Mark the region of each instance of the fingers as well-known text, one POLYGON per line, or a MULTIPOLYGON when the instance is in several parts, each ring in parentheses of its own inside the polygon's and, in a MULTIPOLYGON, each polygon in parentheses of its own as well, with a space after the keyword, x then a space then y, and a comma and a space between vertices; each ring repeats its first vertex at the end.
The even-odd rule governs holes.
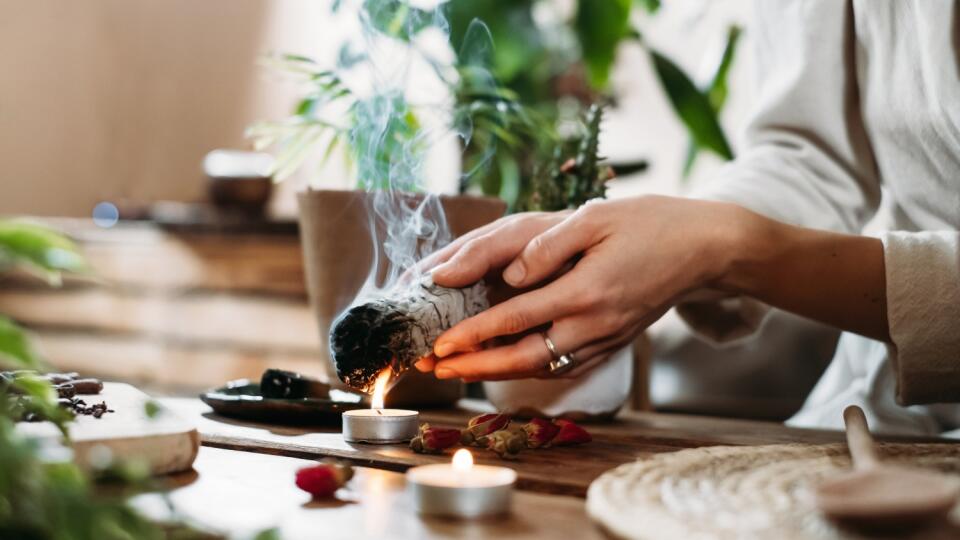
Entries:
MULTIPOLYGON (((463 378, 469 380, 499 380, 535 377, 543 374, 553 357, 540 333, 535 333, 524 337, 515 343, 509 345, 487 349, 477 352, 454 355, 436 362, 435 373, 438 378, 463 378)), ((596 329, 591 328, 583 318, 559 320, 547 333, 557 349, 562 354, 566 352, 581 349, 586 345, 597 340, 596 329)))
POLYGON ((579 280, 572 274, 567 274, 545 286, 511 298, 459 323, 440 336, 435 344, 434 352, 440 359, 453 353, 467 350, 495 337, 515 335, 552 321, 556 321, 569 314, 575 312, 580 305, 582 295, 577 293, 579 280))
POLYGON ((527 378, 539 373, 550 360, 551 356, 539 334, 531 334, 511 345, 462 354, 438 361, 435 370, 436 377, 440 379, 461 378, 476 380, 492 380, 506 376, 510 378, 527 378))
POLYGON ((435 282, 441 286, 452 287, 464 287, 476 282, 493 269, 502 268, 520 253, 529 240, 556 223, 562 216, 547 214, 528 214, 504 221, 497 226, 473 235, 464 242, 454 248, 447 259, 433 269, 432 274, 435 282))
POLYGON ((414 367, 419 371, 425 373, 429 372, 434 370, 436 365, 436 357, 431 354, 422 358, 414 363, 414 367))
POLYGON ((487 233, 503 225, 503 219, 488 224, 473 230, 459 237, 451 243, 429 255, 418 262, 414 267, 417 273, 426 272, 445 262, 455 255, 460 248, 466 243, 476 237, 487 233))
POLYGON ((533 238, 523 249, 519 256, 504 270, 503 279, 510 285, 519 289, 539 282, 555 273, 574 257, 589 248, 594 238, 593 228, 581 218, 583 212, 578 212, 571 217, 533 238))

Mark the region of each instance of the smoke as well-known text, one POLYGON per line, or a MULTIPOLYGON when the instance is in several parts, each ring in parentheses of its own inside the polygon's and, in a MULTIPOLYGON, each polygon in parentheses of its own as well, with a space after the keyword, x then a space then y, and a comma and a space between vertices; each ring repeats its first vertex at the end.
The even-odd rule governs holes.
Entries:
MULTIPOLYGON (((360 185, 369 193, 369 227, 375 258, 365 285, 353 303, 389 293, 401 276, 419 279, 416 262, 450 242, 452 237, 438 194, 429 192, 429 164, 439 153, 456 154, 469 145, 473 129, 469 115, 458 109, 454 90, 463 73, 468 73, 472 84, 495 85, 494 79, 486 69, 493 47, 489 32, 479 20, 472 23, 460 54, 455 54, 450 44, 450 28, 444 13, 445 4, 391 0, 368 0, 343 4, 340 9, 352 11, 360 22, 360 33, 341 48, 341 67, 344 79, 358 97, 353 107, 349 140, 360 185)), ((472 169, 461 174, 468 175, 486 163, 494 150, 492 146, 472 169)), ((448 185, 457 185, 454 174, 448 185)))

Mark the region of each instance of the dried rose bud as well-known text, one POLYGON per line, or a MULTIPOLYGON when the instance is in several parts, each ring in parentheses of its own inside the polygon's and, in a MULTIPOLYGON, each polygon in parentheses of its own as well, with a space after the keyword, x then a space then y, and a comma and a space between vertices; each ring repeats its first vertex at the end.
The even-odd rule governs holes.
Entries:
POLYGON ((553 423, 548 420, 540 418, 534 418, 522 428, 527 435, 526 444, 527 448, 538 448, 548 445, 560 431, 560 426, 553 423))
POLYGON ((496 413, 488 413, 471 418, 468 422, 467 428, 462 432, 461 439, 461 443, 465 445, 471 445, 480 444, 477 439, 503 429, 509 425, 511 418, 509 415, 496 413))
POLYGON ((295 484, 301 489, 309 493, 315 498, 330 497, 353 476, 353 470, 351 466, 332 463, 322 463, 300 469, 296 472, 295 484))
POLYGON ((562 419, 558 419, 553 422, 559 427, 559 431, 551 442, 551 446, 561 446, 581 444, 592 441, 592 436, 584 429, 570 420, 562 419))
POLYGON ((460 442, 461 434, 460 430, 453 428, 448 428, 434 427, 424 423, 420 428, 418 436, 411 440, 410 446, 415 452, 422 453, 440 453, 445 449, 453 446, 460 442))
POLYGON ((480 438, 477 441, 496 453, 499 457, 507 459, 514 459, 526 446, 527 434, 522 430, 500 430, 480 438))

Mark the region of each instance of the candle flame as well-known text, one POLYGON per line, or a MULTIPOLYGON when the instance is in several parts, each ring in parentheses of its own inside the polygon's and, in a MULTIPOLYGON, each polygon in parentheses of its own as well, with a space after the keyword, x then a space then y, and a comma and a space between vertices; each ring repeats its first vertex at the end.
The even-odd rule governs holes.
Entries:
POLYGON ((473 457, 469 450, 462 448, 454 453, 452 460, 452 466, 455 471, 462 472, 470 470, 473 465, 473 457))
POLYGON ((378 376, 374 384, 374 390, 371 402, 373 409, 383 409, 384 407, 386 388, 391 376, 391 370, 386 367, 378 376))

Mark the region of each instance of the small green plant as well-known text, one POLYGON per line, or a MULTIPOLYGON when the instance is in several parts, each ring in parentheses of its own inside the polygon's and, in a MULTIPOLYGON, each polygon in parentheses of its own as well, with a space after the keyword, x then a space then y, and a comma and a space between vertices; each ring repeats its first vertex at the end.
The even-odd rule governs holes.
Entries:
POLYGON ((551 211, 576 208, 592 199, 606 198, 606 184, 615 174, 610 166, 603 165, 599 152, 599 141, 600 127, 603 115, 603 107, 594 104, 587 111, 583 122, 584 132, 581 137, 572 139, 562 146, 557 147, 551 160, 536 171, 533 177, 532 190, 526 210, 551 211))
MULTIPOLYGON (((433 11, 419 8, 404 0, 364 0, 358 15, 368 30, 416 49, 416 38, 424 29, 439 26, 447 31, 453 64, 441 65, 429 53, 422 56, 453 95, 451 128, 462 136, 461 194, 473 190, 505 200, 511 210, 568 208, 583 203, 587 195, 603 196, 594 172, 579 165, 588 162, 580 143, 598 132, 601 124, 591 124, 589 117, 602 118, 598 108, 590 112, 591 105, 610 102, 609 77, 620 44, 633 39, 645 47, 651 58, 655 73, 690 139, 683 169, 686 178, 700 153, 706 150, 728 161, 734 155, 718 119, 728 93, 727 80, 740 32, 731 27, 720 62, 708 87, 700 89, 680 67, 645 41, 633 15, 636 8, 652 15, 660 10, 659 0, 577 0, 574 16, 544 26, 536 22, 533 11, 544 3, 539 0, 450 0, 433 11), (572 156, 577 167, 565 166, 572 156)), ((289 119, 253 125, 248 131, 258 149, 276 147, 278 162, 276 177, 281 180, 299 167, 307 156, 321 152, 325 160, 337 146, 345 149, 356 172, 359 188, 417 188, 420 163, 431 142, 422 134, 419 110, 398 94, 359 99, 344 83, 339 70, 350 70, 368 58, 348 42, 341 48, 337 70, 322 69, 314 60, 296 55, 276 55, 267 62, 299 77, 308 88, 289 119)), ((646 165, 643 161, 613 166, 620 175, 643 170, 646 165)), ((341 9, 341 2, 334 2, 334 13, 341 9)))
MULTIPOLYGON (((109 494, 99 491, 90 476, 70 461, 48 460, 37 440, 27 438, 17 431, 15 423, 28 414, 43 418, 55 424, 69 442, 69 423, 74 415, 59 406, 56 392, 47 380, 27 375, 0 379, 0 538, 39 540, 117 540, 183 538, 209 538, 181 525, 160 525, 148 520, 127 503, 125 495, 146 485, 146 472, 135 467, 118 465, 107 472, 125 488, 118 491, 115 485, 109 494)), ((0 220, 0 270, 18 268, 39 276, 55 286, 61 282, 61 272, 84 272, 87 267, 76 245, 67 237, 50 228, 22 221, 0 220)), ((0 315, 0 370, 43 370, 45 365, 23 329, 10 319, 0 315)))

